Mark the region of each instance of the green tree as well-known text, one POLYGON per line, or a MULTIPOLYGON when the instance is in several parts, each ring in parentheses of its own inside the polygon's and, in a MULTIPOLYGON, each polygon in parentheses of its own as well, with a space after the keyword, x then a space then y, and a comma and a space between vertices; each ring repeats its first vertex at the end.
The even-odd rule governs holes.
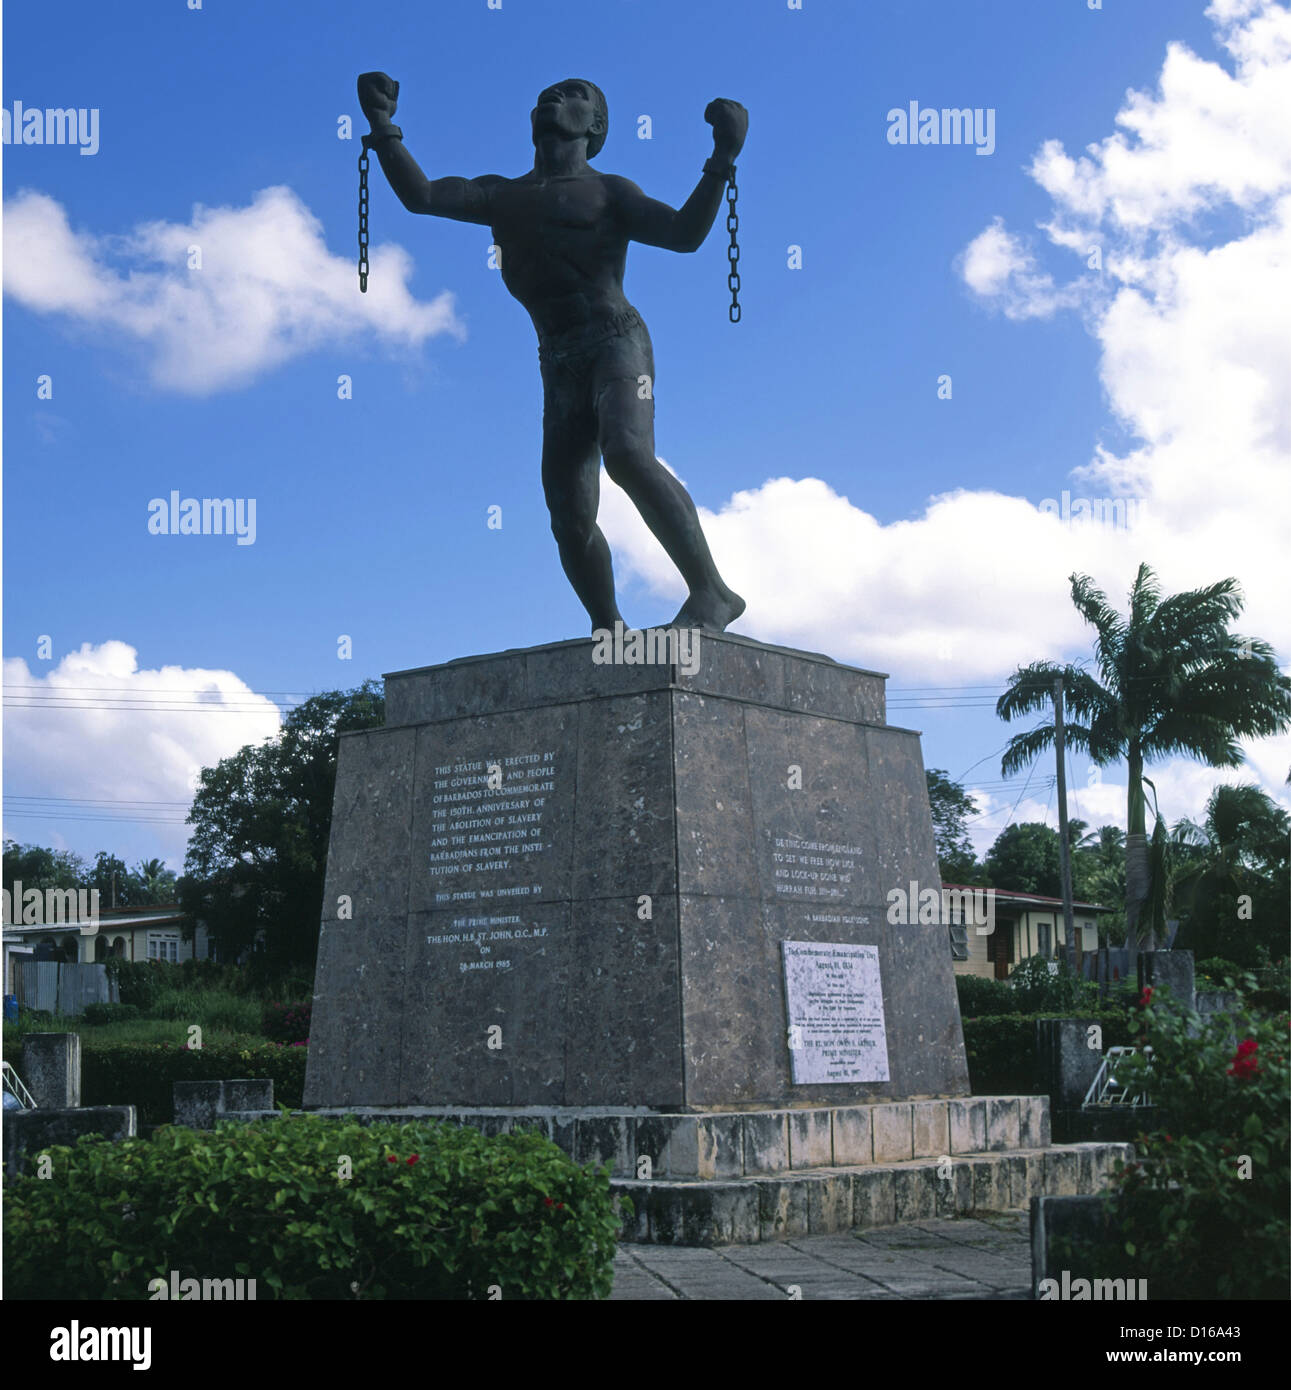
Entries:
POLYGON ((87 886, 88 868, 83 859, 69 851, 52 849, 34 845, 23 845, 13 840, 5 840, 3 846, 3 887, 11 890, 14 880, 20 881, 25 889, 34 888, 43 891, 48 888, 66 889, 87 886))
POLYGON ((1291 911, 1291 867, 1287 860, 1291 818, 1258 787, 1251 785, 1220 785, 1211 793, 1200 825, 1184 818, 1174 826, 1173 841, 1177 862, 1174 877, 1175 895, 1182 919, 1177 946, 1195 951, 1197 959, 1219 957, 1247 967, 1256 963, 1260 944, 1280 955, 1285 949, 1286 922, 1291 911))
POLYGON ((154 858, 146 861, 140 861, 133 873, 133 877, 138 885, 140 902, 148 904, 169 903, 175 901, 176 885, 176 874, 167 868, 162 860, 154 858))
POLYGON ((1073 895, 1077 900, 1111 907, 1115 911, 1099 918, 1099 937, 1115 945, 1124 940, 1125 858, 1125 834, 1118 826, 1104 825, 1091 837, 1084 837, 1085 842, 1073 855, 1073 895))
POLYGON ((87 886, 100 892, 100 909, 138 906, 142 899, 142 891, 138 880, 120 858, 100 849, 88 874, 87 886))
POLYGON ((976 805, 961 784, 952 781, 942 769, 927 769, 926 778, 932 816, 936 849, 941 877, 946 882, 974 885, 981 874, 966 827, 967 818, 977 812, 976 805))
POLYGON ((330 829, 339 734, 382 725, 385 700, 377 683, 370 680, 354 690, 329 692, 312 697, 286 715, 278 738, 247 746, 212 769, 204 769, 188 820, 194 826, 178 894, 191 932, 201 920, 222 954, 237 955, 259 944, 268 970, 313 970, 321 915, 323 882, 330 829))
MULTIPOLYGON (((1291 727, 1291 679, 1281 673, 1269 644, 1229 632, 1229 627, 1244 605, 1236 579, 1164 598, 1152 569, 1145 563, 1140 566, 1129 597, 1129 614, 1122 618, 1088 576, 1071 575, 1071 596, 1079 612, 1094 628, 1098 678, 1077 666, 1038 662, 1017 670, 996 710, 1005 721, 1052 707, 1054 679, 1063 678, 1067 743, 1101 767, 1123 760, 1128 764, 1125 928, 1130 951, 1153 948, 1152 931, 1140 934, 1139 921, 1151 889, 1151 859, 1146 827, 1144 767, 1166 756, 1187 755, 1214 767, 1238 766, 1243 760, 1239 739, 1273 735, 1291 727)), ((1040 726, 1011 738, 1002 762, 1002 775, 1011 776, 1054 745, 1055 730, 1051 716, 1040 726)))
POLYGON ((986 872, 990 882, 995 888, 1057 897, 1061 890, 1060 867, 1060 843, 1057 831, 1041 823, 1020 823, 1006 827, 991 846, 984 861, 986 872))

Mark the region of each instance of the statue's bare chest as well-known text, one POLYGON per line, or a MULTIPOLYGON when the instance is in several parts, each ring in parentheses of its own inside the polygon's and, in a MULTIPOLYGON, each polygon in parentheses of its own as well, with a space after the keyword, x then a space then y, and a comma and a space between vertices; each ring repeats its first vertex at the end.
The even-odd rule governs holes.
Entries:
POLYGON ((493 228, 500 241, 566 234, 575 237, 607 233, 611 230, 609 196, 599 178, 578 177, 537 181, 515 180, 495 198, 493 228))

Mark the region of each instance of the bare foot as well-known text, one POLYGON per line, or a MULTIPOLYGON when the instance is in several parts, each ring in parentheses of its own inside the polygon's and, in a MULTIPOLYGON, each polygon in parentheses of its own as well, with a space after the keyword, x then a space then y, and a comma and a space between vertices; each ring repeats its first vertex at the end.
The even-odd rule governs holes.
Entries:
POLYGON ((746 605, 744 599, 723 585, 720 589, 690 595, 676 616, 668 626, 676 628, 693 628, 721 632, 744 612, 746 605))

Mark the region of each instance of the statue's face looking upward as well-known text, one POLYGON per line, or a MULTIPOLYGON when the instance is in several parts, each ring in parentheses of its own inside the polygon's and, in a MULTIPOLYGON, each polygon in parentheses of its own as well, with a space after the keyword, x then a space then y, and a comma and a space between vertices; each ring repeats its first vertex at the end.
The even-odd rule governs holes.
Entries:
POLYGON ((602 97, 593 84, 581 79, 569 79, 542 90, 531 115, 535 143, 541 136, 553 134, 566 138, 588 137, 587 158, 593 157, 603 145, 608 123, 602 97))

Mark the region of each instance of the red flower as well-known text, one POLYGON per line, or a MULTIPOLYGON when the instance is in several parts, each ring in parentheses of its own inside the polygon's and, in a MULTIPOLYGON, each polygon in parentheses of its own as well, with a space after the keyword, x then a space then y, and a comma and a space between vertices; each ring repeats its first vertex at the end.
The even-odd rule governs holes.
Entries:
POLYGON ((553 1199, 545 1196, 544 1201, 545 1206, 550 1207, 554 1205, 553 1199))
POLYGON ((1141 1008, 1149 1007, 1153 992, 1153 987, 1144 987, 1137 1005, 1141 1008))
POLYGON ((1260 1070, 1257 1057, 1258 1044, 1253 1038, 1246 1038, 1238 1047, 1227 1074, 1238 1079, 1248 1079, 1258 1074, 1260 1070))
POLYGON ((413 1154, 406 1159, 406 1164, 411 1165, 417 1162, 419 1158, 419 1154, 413 1154))
POLYGON ((397 1163, 397 1157, 393 1155, 388 1156, 386 1161, 389 1163, 397 1163))
POLYGON ((564 1209, 564 1205, 563 1202, 557 1202, 556 1205, 556 1209, 559 1210, 564 1209))

